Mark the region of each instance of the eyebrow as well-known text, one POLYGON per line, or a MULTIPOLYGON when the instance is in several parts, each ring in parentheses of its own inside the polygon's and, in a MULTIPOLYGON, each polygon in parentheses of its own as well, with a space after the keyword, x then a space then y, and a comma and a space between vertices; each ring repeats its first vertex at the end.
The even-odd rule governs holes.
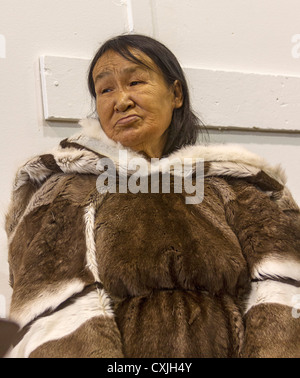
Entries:
MULTIPOLYGON (((138 65, 136 66, 128 67, 123 69, 122 72, 122 73, 127 74, 133 73, 138 70, 147 71, 147 69, 142 67, 138 65)), ((94 80, 95 85, 97 81, 100 80, 105 77, 108 76, 112 75, 112 72, 110 71, 103 71, 96 75, 95 79, 94 80)))

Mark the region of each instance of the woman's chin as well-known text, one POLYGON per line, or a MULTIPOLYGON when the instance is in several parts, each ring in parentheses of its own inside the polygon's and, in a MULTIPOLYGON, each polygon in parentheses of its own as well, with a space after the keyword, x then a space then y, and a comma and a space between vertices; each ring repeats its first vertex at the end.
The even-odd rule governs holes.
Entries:
POLYGON ((125 147, 126 147, 130 148, 134 150, 143 144, 143 139, 140 130, 138 130, 134 128, 124 128, 118 135, 116 139, 115 137, 115 141, 120 143, 125 147))

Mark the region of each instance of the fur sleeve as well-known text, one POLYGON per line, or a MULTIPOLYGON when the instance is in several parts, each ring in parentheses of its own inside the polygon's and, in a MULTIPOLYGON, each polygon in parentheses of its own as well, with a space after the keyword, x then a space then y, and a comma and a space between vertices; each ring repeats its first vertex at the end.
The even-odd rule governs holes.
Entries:
POLYGON ((60 172, 49 155, 45 155, 32 160, 20 169, 15 182, 11 204, 6 219, 6 228, 9 240, 9 261, 11 272, 15 279, 10 309, 10 318, 20 326, 21 331, 9 356, 14 357, 123 357, 121 337, 115 321, 110 298, 100 281, 95 246, 95 212, 97 201, 93 201, 96 188, 96 176, 60 172))
POLYGON ((231 184, 234 192, 233 198, 227 203, 226 210, 228 220, 239 240, 243 253, 248 265, 251 282, 251 290, 245 301, 245 340, 243 357, 300 357, 300 315, 297 310, 300 303, 300 215, 299 208, 286 188, 269 191, 254 182, 250 183, 245 180, 232 180, 231 184))
POLYGON ((14 285, 14 269, 17 262, 14 259, 10 251, 10 245, 13 238, 17 230, 18 225, 24 216, 28 205, 32 197, 39 187, 39 184, 28 181, 18 188, 14 188, 12 193, 10 202, 5 218, 5 229, 7 236, 9 249, 8 247, 9 277, 9 282, 11 287, 15 286, 14 285))

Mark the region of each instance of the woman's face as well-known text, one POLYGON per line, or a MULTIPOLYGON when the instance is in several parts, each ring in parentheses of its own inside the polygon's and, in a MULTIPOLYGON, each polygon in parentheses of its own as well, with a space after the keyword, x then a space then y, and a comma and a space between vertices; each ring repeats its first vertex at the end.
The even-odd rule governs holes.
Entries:
POLYGON ((108 51, 99 58, 93 70, 93 78, 95 87, 97 111, 102 127, 107 136, 117 142, 136 151, 144 152, 150 157, 161 157, 163 149, 167 139, 167 130, 171 122, 173 110, 182 106, 182 93, 180 83, 176 80, 169 89, 160 70, 148 56, 138 51, 131 52, 153 69, 148 68, 130 61, 113 51, 108 51))

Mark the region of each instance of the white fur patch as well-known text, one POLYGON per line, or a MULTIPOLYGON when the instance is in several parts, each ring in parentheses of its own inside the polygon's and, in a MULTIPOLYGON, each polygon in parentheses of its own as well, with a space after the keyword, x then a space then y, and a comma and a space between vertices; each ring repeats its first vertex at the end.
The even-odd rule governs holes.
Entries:
POLYGON ((238 163, 227 161, 229 162, 226 161, 222 162, 212 162, 210 166, 208 171, 207 176, 228 176, 240 178, 248 177, 257 175, 260 171, 260 169, 254 166, 249 165, 249 164, 242 163, 238 163))
POLYGON ((109 300, 104 291, 102 290, 92 292, 83 297, 77 298, 74 303, 59 311, 53 313, 52 315, 40 318, 34 322, 30 329, 19 343, 12 350, 8 356, 10 358, 28 358, 31 353, 40 346, 47 342, 60 339, 72 333, 87 321, 95 317, 104 316, 109 317, 113 316, 110 306, 109 300))
POLYGON ((73 280, 68 282, 61 283, 55 286, 49 286, 38 294, 35 299, 29 301, 19 308, 11 308, 10 318, 16 322, 22 327, 23 327, 27 324, 46 311, 55 309, 62 303, 75 294, 79 293, 83 290, 85 285, 82 281, 78 279, 73 280))
POLYGON ((98 161, 98 157, 92 152, 84 150, 76 150, 75 148, 69 149, 71 148, 61 149, 60 147, 54 151, 53 150, 53 155, 57 164, 64 173, 70 173, 74 172, 83 173, 89 173, 98 174, 96 166, 98 161))
POLYGON ((86 259, 87 263, 86 265, 93 275, 95 282, 101 282, 99 277, 97 261, 96 254, 96 247, 94 234, 95 210, 94 206, 91 204, 85 208, 85 214, 84 216, 86 228, 85 232, 86 238, 86 248, 87 246, 86 255, 86 259))
POLYGON ((269 280, 252 282, 251 292, 246 303, 246 307, 245 314, 253 307, 262 304, 270 303, 274 303, 292 307, 295 305, 295 298, 300 295, 300 288, 287 284, 275 281, 269 280))
POLYGON ((258 264, 255 267, 252 274, 252 279, 260 279, 263 277, 272 278, 279 278, 277 277, 285 278, 289 278, 300 282, 300 263, 292 259, 284 259, 280 256, 273 256, 264 259, 258 264))

